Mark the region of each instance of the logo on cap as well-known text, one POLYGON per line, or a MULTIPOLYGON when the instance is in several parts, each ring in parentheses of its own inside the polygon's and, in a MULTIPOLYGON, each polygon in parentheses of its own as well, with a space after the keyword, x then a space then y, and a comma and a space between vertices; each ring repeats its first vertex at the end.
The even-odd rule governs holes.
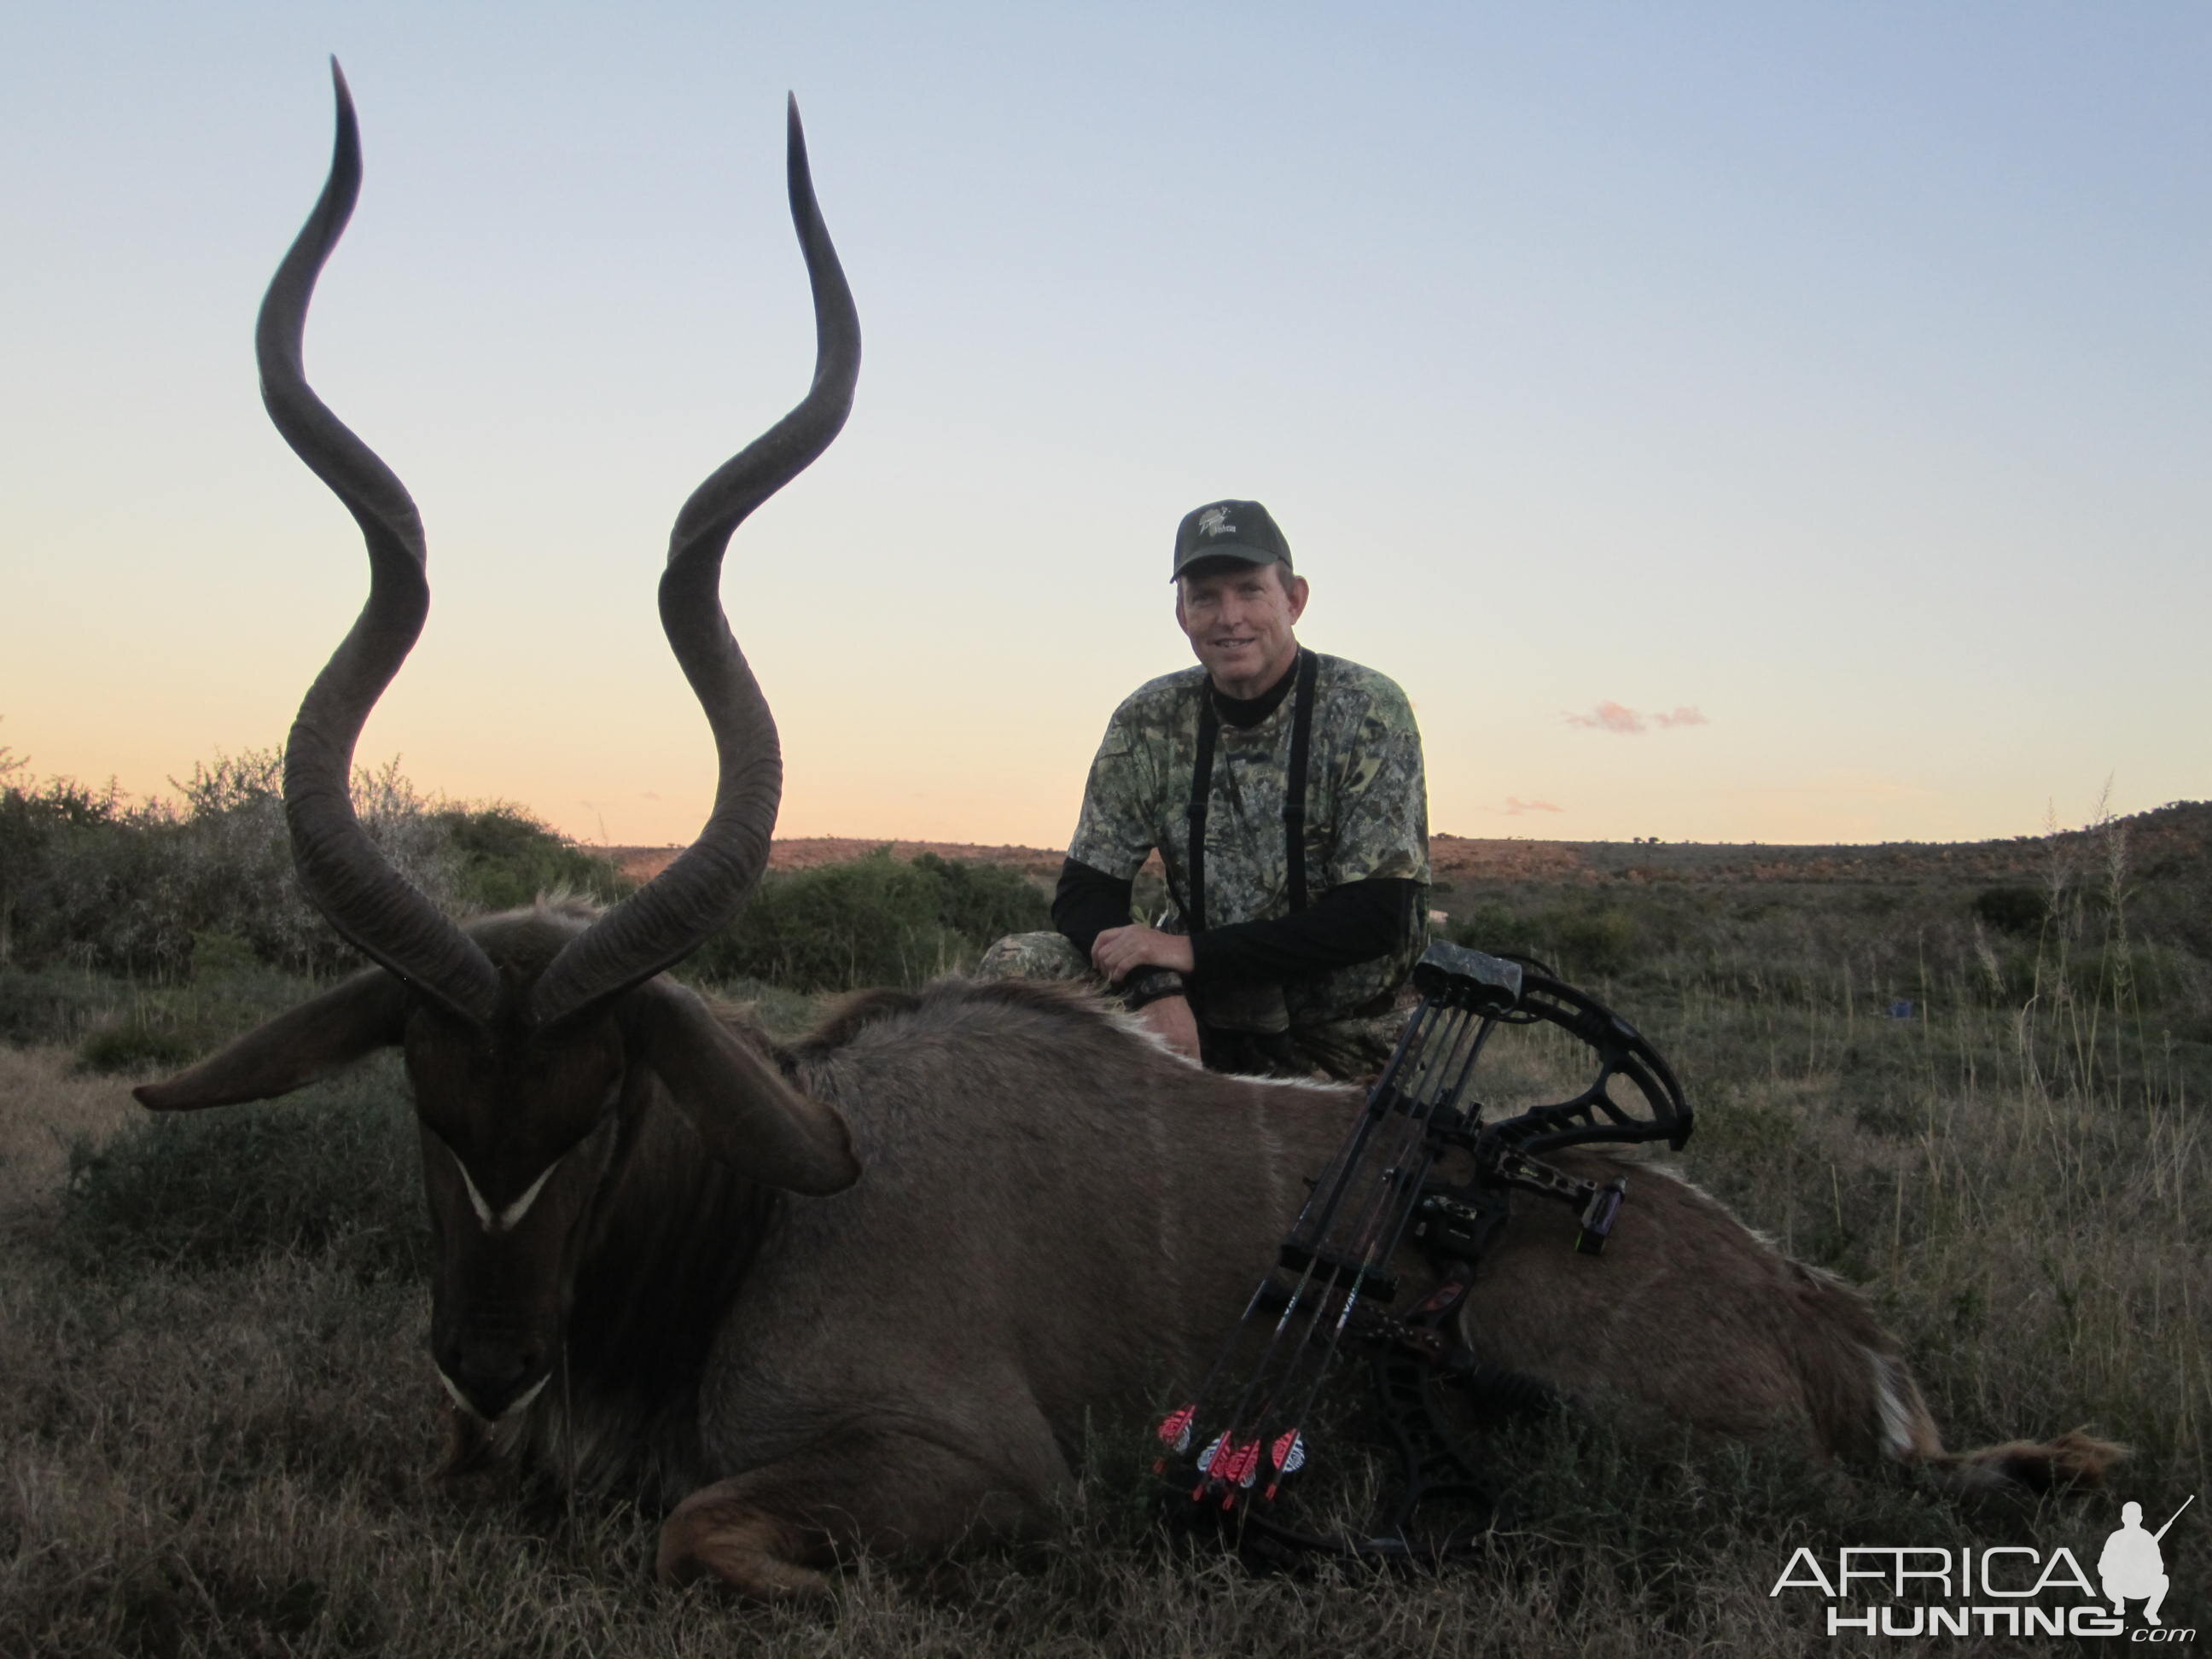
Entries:
POLYGON ((1216 536, 1236 533, 1237 526, 1228 521, 1228 507, 1222 506, 1207 507, 1200 514, 1196 526, 1198 533, 1207 536, 1216 536))

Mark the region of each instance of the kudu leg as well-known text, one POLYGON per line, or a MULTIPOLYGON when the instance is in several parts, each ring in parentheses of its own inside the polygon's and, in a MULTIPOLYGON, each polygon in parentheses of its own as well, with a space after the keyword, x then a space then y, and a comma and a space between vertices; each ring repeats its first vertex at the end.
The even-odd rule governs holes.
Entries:
POLYGON ((854 1547, 896 1554, 942 1553, 970 1535, 1002 1536, 1021 1533, 1049 1518, 1052 1493, 1073 1477, 1039 1413, 1029 1433, 1012 1423, 988 1443, 963 1447, 951 1424, 939 1425, 942 1438, 896 1431, 866 1432, 703 1487, 680 1504, 662 1527, 656 1566, 661 1582, 679 1585, 712 1575, 749 1600, 786 1601, 827 1596, 830 1584, 822 1570, 854 1547))
POLYGON ((684 1501, 661 1528, 656 1571, 663 1584, 680 1585, 713 1576, 747 1599, 766 1601, 823 1599, 830 1594, 829 1579, 809 1561, 828 1564, 832 1553, 826 1536, 812 1534, 762 1510, 747 1492, 748 1477, 739 1477, 703 1488, 684 1501))

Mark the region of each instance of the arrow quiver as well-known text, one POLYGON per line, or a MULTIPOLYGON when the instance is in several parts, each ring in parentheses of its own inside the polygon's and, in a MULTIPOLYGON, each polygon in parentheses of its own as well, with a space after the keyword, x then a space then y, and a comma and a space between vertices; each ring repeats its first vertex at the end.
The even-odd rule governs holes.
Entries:
POLYGON ((1491 1500, 1462 1440, 1464 1421, 1547 1408, 1552 1397, 1544 1385, 1483 1362, 1464 1340, 1456 1320, 1484 1252, 1507 1221, 1516 1192, 1571 1204, 1578 1212, 1577 1250, 1599 1255, 1623 1207, 1626 1177, 1595 1183, 1544 1163, 1537 1153, 1591 1142, 1686 1141, 1693 1115, 1665 1060, 1634 1028, 1584 994, 1512 961, 1441 943, 1431 945, 1413 971, 1422 999, 1339 1150, 1321 1174, 1268 1273, 1195 1395, 1166 1416, 1157 1431, 1172 1504, 1190 1516, 1226 1522, 1248 1549, 1276 1555, 1308 1552, 1398 1559, 1449 1553, 1466 1531, 1428 1538, 1411 1529, 1417 1508, 1444 1500, 1487 1511, 1491 1500), (1285 1518, 1274 1506, 1287 1481, 1306 1468, 1323 1383, 1347 1337, 1368 1352, 1376 1405, 1401 1457, 1400 1487, 1366 1525, 1317 1528, 1285 1518), (1487 1107, 1473 1093, 1477 1064, 1499 1029, 1525 1028, 1538 1074, 1595 1064, 1579 1091, 1550 1103, 1487 1107), (1435 1285, 1415 1308, 1394 1315, 1409 1245, 1425 1257, 1435 1285))

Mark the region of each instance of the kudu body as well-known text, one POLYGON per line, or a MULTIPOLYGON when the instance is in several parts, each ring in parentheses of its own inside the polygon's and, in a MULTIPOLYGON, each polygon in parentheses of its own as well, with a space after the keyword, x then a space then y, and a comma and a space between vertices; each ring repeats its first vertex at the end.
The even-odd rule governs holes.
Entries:
MULTIPOLYGON (((404 488, 308 389, 299 361, 307 300, 359 185, 354 114, 342 80, 331 180, 264 301, 258 340, 266 400, 280 430, 356 514, 370 548, 374 586, 362 618, 309 693, 288 747, 286 799, 303 886, 337 929, 380 965, 249 1033, 181 1076, 137 1091, 153 1109, 191 1109, 283 1094, 383 1046, 402 1050, 416 1105, 437 1252, 432 1353, 456 1405, 456 1462, 513 1455, 584 1485, 629 1487, 669 1508, 659 1566, 674 1579, 708 1572, 763 1597, 821 1590, 820 1568, 842 1547, 938 1549, 978 1525, 1014 1528, 1044 1519, 1086 1429, 1129 1417, 1202 1368, 1233 1322, 1357 1103, 1352 1090, 1207 1074, 1084 997, 1042 988, 945 981, 919 994, 867 993, 799 1045, 785 1049, 661 975, 739 907, 763 866, 781 784, 773 722, 723 619, 717 590, 721 553, 738 520, 808 464, 837 432, 858 371, 858 321, 815 205, 794 110, 789 167, 793 214, 814 287, 819 353, 814 389, 793 413, 704 483, 679 516, 660 592, 664 626, 714 730, 721 769, 715 808, 697 843, 664 875, 605 915, 555 903, 458 927, 385 866, 356 823, 345 788, 360 726, 413 642, 428 602, 420 526, 404 488)), ((1464 1333, 1488 1358, 1574 1393, 1615 1390, 1720 1432, 1800 1431, 1824 1453, 1938 1462, 2037 1480, 2094 1474, 2112 1449, 2081 1437, 1947 1455, 1894 1345, 1849 1290, 1784 1257, 1689 1186, 1648 1171, 1603 1258, 1570 1249, 1572 1218, 1531 1206, 1513 1219, 1465 1308, 1464 1333)))

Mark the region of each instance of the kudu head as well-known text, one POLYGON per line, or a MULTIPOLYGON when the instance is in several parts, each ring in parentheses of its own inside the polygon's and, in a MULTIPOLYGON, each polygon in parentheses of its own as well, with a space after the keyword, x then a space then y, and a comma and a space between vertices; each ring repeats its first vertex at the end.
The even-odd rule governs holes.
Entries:
POLYGON ((808 1194, 836 1192, 858 1176, 842 1120, 732 1036, 692 994, 659 975, 733 918, 763 870, 781 792, 781 757, 771 714, 728 626, 718 592, 722 556, 737 524, 826 448, 845 421, 859 368, 858 316, 814 198, 795 103, 788 118, 788 193, 816 307, 817 356, 812 387, 799 406, 701 484, 678 514, 658 597, 664 630, 713 730, 720 772, 712 814, 696 842, 659 877, 596 918, 543 908, 459 927, 392 868, 357 823, 349 791, 354 750, 366 718, 415 643, 428 609, 425 544, 416 508, 396 475, 320 401, 304 377, 301 341, 314 283, 354 208, 362 168, 350 93, 333 63, 337 131, 327 185, 264 295, 255 341, 265 405, 286 441, 351 511, 368 543, 372 589, 357 621, 307 694, 287 743, 283 799, 302 889, 337 931, 378 965, 246 1034, 181 1075, 135 1091, 154 1110, 191 1109, 270 1097, 295 1090, 383 1046, 402 1048, 420 1121, 427 1188, 439 1244, 432 1343, 440 1370, 461 1405, 489 1419, 519 1407, 544 1384, 559 1352, 572 1277, 601 1194, 621 1174, 641 1113, 672 1097, 710 1157, 745 1178, 808 1194))

